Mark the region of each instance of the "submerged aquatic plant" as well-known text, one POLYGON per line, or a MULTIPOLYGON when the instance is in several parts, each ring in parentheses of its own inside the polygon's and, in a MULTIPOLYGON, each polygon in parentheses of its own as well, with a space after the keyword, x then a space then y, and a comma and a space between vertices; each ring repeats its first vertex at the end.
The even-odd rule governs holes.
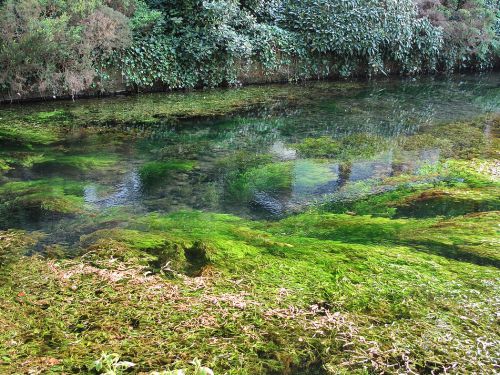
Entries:
POLYGON ((140 169, 139 173, 142 181, 145 186, 150 186, 159 183, 164 179, 170 176, 176 172, 189 172, 195 167, 196 163, 193 161, 156 161, 152 162, 149 162, 143 165, 140 169))

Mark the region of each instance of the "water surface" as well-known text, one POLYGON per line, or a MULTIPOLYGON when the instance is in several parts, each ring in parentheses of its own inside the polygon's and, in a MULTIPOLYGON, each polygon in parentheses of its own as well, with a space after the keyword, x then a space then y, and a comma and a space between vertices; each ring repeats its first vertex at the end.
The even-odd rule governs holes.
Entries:
MULTIPOLYGON (((164 117, 159 109, 175 105, 181 107, 190 100, 211 93, 181 94, 149 94, 140 96, 3 106, 0 115, 5 120, 32 119, 35 131, 44 126, 55 127, 60 135, 52 141, 22 143, 0 138, 1 149, 0 156, 9 166, 0 177, 3 211, 2 227, 40 229, 57 234, 57 241, 72 242, 81 234, 77 229, 70 234, 65 228, 74 228, 75 220, 89 222, 97 214, 111 210, 125 209, 135 213, 199 210, 228 213, 255 219, 275 219, 304 210, 311 206, 352 200, 398 187, 392 182, 399 176, 420 176, 423 170, 451 157, 464 159, 481 158, 489 150, 485 145, 496 137, 489 128, 462 127, 460 123, 500 110, 500 74, 487 74, 415 79, 391 79, 368 82, 320 83, 268 87, 281 93, 271 100, 257 101, 224 114, 204 115, 194 118, 182 113, 173 117, 164 117), (467 144, 478 139, 481 145, 467 144)), ((408 206, 398 212, 400 216, 452 215, 462 213, 452 199, 448 206, 439 205, 436 210, 431 202, 420 206, 408 206)), ((223 101, 228 91, 216 91, 223 101)), ((466 210, 485 210, 483 206, 466 210)))

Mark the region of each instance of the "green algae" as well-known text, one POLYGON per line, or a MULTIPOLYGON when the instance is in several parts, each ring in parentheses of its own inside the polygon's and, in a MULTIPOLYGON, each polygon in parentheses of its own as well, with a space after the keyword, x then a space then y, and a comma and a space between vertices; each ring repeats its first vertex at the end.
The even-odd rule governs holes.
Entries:
POLYGON ((7 160, 1 159, 0 160, 0 175, 7 171, 11 169, 11 168, 7 160))
MULTIPOLYGON (((280 85, 273 85, 264 87, 254 86, 228 90, 218 89, 179 93, 161 93, 119 98, 112 100, 86 100, 77 106, 67 106, 63 109, 35 111, 29 114, 28 118, 35 121, 45 121, 49 120, 68 121, 81 124, 110 124, 136 123, 148 124, 177 121, 188 118, 202 118, 220 116, 250 109, 255 106, 265 104, 271 104, 281 101, 298 101, 300 98, 290 86, 280 85), (123 102, 128 103, 124 107, 123 102)), ((313 86, 311 89, 303 88, 304 91, 315 90, 313 86)), ((52 107, 50 102, 45 107, 52 107)))
POLYGON ((234 200, 241 202, 247 202, 252 200, 256 193, 264 193, 276 196, 290 195, 294 192, 299 195, 313 192, 315 188, 337 178, 337 176, 332 170, 330 165, 324 160, 301 160, 294 162, 283 162, 265 163, 270 159, 265 155, 261 155, 249 160, 249 163, 243 163, 241 167, 236 167, 232 174, 226 179, 227 183, 226 193, 234 200), (255 167, 250 167, 256 164, 262 164, 255 167))
POLYGON ((44 214, 54 214, 59 215, 80 213, 84 210, 83 188, 81 183, 57 178, 40 180, 10 182, 0 185, 0 225, 3 227, 11 225, 17 220, 34 218, 35 219, 44 214))
POLYGON ((29 248, 35 244, 43 235, 42 233, 27 233, 26 231, 10 229, 12 230, 0 231, 0 268, 6 266, 19 260, 21 256, 25 255, 29 248))
POLYGON ((338 155, 341 151, 341 146, 340 142, 333 139, 329 137, 320 137, 318 138, 308 138, 304 139, 301 143, 296 145, 296 147, 300 154, 306 157, 333 157, 338 155))
POLYGON ((241 202, 250 201, 255 193, 262 192, 279 195, 291 191, 293 180, 293 164, 285 162, 277 163, 267 164, 259 167, 251 168, 240 175, 232 181, 228 187, 228 193, 232 198, 241 202))
POLYGON ((346 136, 338 140, 323 136, 318 138, 306 138, 300 144, 293 145, 303 157, 325 158, 327 157, 336 158, 343 160, 351 160, 354 158, 370 158, 379 153, 387 149, 389 145, 387 140, 383 137, 371 134, 363 133, 359 133, 346 136))
POLYGON ((4 144, 6 143, 28 147, 39 144, 42 145, 48 145, 57 142, 60 138, 58 131, 49 126, 45 126, 20 122, 18 121, 10 121, 2 120, 0 123, 0 143, 4 144))
MULTIPOLYGON (((47 155, 43 154, 29 160, 29 166, 34 166, 37 168, 58 168, 65 167, 75 169, 84 172, 99 170, 106 170, 113 166, 117 161, 116 156, 110 155, 56 155, 58 154, 47 155)), ((23 160, 23 165, 27 165, 26 160, 23 160)))
POLYGON ((327 160, 310 159, 308 160, 300 160, 295 163, 293 171, 294 177, 293 181, 294 189, 298 191, 310 191, 315 188, 338 178, 338 176, 332 169, 331 164, 329 164, 327 160))
POLYGON ((460 121, 452 123, 442 123, 424 127, 419 133, 403 138, 401 148, 407 151, 413 151, 425 149, 439 149, 441 153, 442 157, 451 157, 457 159, 465 159, 482 158, 494 156, 498 147, 498 140, 496 136, 491 140, 490 133, 498 133, 500 125, 500 116, 497 114, 489 114, 472 119, 468 121, 460 121))
POLYGON ((40 258, 22 258, 0 271, 2 279, 0 319, 9 329, 2 332, 3 370, 15 365, 27 368, 41 366, 54 372, 81 372, 104 351, 119 353, 123 359, 135 362, 137 372, 185 367, 194 355, 218 373, 242 374, 337 369, 350 373, 406 368, 439 370, 451 363, 465 373, 479 366, 486 372, 494 366, 491 360, 492 351, 478 352, 472 358, 465 355, 480 345, 479 338, 491 340, 497 335, 491 328, 497 269, 422 249, 438 248, 450 240, 463 251, 479 252, 485 258, 485 238, 493 239, 494 214, 460 217, 453 220, 391 219, 309 212, 273 223, 247 221, 233 216, 195 212, 181 212, 168 215, 155 214, 131 218, 128 228, 96 233, 82 239, 80 246, 88 249, 81 258, 52 263, 40 258), (144 276, 144 258, 115 256, 118 243, 154 256, 167 273, 192 257, 202 264, 194 278, 163 279, 153 275, 144 276), (379 359, 367 367, 352 359, 352 351, 343 349, 347 342, 364 364, 375 350, 379 359), (444 326, 450 340, 441 342, 444 326), (22 345, 8 346, 12 340, 21 341, 22 345), (185 249, 198 249, 195 256, 185 249), (112 239, 105 244, 96 238, 112 239), (100 248, 108 249, 95 257, 100 248), (393 326, 398 328, 396 341, 393 326))
POLYGON ((500 191, 500 186, 489 186, 478 188, 470 188, 466 186, 453 186, 443 183, 427 184, 417 184, 408 187, 403 185, 394 190, 383 193, 361 195, 358 191, 355 200, 349 200, 327 203, 323 207, 329 211, 339 213, 348 213, 364 215, 373 215, 389 217, 423 217, 446 216, 457 216, 476 212, 495 211, 500 209, 499 203, 497 198, 500 191))
POLYGON ((55 121, 59 122, 65 120, 69 120, 73 117, 66 111, 61 109, 57 109, 52 111, 41 111, 31 115, 28 115, 26 118, 34 122, 45 123, 51 123, 55 121))

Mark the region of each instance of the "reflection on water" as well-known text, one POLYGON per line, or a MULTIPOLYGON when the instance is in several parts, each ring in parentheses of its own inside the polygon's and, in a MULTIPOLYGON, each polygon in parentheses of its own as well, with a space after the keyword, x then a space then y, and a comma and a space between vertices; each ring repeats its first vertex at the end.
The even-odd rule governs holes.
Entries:
MULTIPOLYGON (((127 205, 150 211, 173 211, 181 209, 198 209, 232 213, 252 217, 275 217, 300 210, 313 203, 330 200, 350 199, 364 193, 378 181, 405 174, 418 174, 422 166, 436 163, 457 151, 457 139, 464 136, 453 133, 443 136, 437 128, 443 124, 470 119, 487 112, 500 112, 500 74, 491 74, 480 76, 459 76, 448 79, 391 80, 352 84, 345 90, 340 83, 318 83, 305 86, 290 86, 289 90, 297 94, 298 99, 255 108, 244 113, 214 119, 169 123, 162 122, 145 124, 123 123, 112 125, 104 104, 130 112, 138 102, 154 99, 155 104, 162 100, 161 94, 128 99, 84 100, 75 104, 49 103, 52 109, 73 105, 80 106, 92 116, 92 127, 67 127, 67 141, 49 146, 36 146, 26 150, 2 150, 3 157, 23 158, 17 167, 4 174, 3 184, 15 181, 30 181, 58 177, 82 183, 82 199, 88 209, 103 209, 127 205), (100 125, 99 119, 105 112, 107 117, 100 125)), ((490 128, 473 129, 488 141, 494 136, 490 128)), ((375 190, 395 188, 387 185, 375 190)))
POLYGON ((137 169, 133 169, 123 176, 121 181, 117 181, 111 192, 112 193, 103 193, 99 191, 99 187, 94 184, 85 185, 84 190, 84 201, 99 208, 106 208, 116 206, 125 205, 140 201, 142 186, 141 180, 137 169))

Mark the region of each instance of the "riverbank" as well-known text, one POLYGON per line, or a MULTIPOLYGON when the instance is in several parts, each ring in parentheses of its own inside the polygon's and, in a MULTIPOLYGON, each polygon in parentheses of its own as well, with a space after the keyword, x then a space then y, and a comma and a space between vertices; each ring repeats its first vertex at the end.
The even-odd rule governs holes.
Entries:
POLYGON ((491 70, 480 73, 469 72, 457 73, 453 73, 437 72, 433 74, 426 74, 414 76, 393 74, 389 76, 385 75, 381 75, 371 78, 365 76, 361 72, 346 79, 334 74, 317 79, 294 80, 290 81, 290 76, 295 76, 286 69, 282 72, 272 73, 264 73, 261 68, 255 68, 239 76, 237 84, 208 88, 198 87, 190 89, 174 89, 164 86, 159 83, 153 85, 149 87, 139 87, 128 84, 120 77, 111 80, 103 87, 99 90, 90 90, 73 95, 55 95, 23 94, 23 96, 0 92, 0 105, 19 104, 26 104, 40 102, 48 102, 64 100, 77 100, 97 98, 103 99, 108 98, 126 96, 133 96, 145 94, 187 94, 195 92, 208 93, 219 90, 237 90, 243 87, 262 87, 266 85, 271 87, 281 85, 301 85, 313 84, 316 82, 329 82, 333 84, 337 83, 341 85, 345 83, 360 84, 376 80, 383 81, 389 78, 405 80, 420 79, 427 77, 434 77, 437 79, 444 79, 459 75, 476 75, 481 74, 486 75, 500 71, 500 59, 496 61, 491 70))

